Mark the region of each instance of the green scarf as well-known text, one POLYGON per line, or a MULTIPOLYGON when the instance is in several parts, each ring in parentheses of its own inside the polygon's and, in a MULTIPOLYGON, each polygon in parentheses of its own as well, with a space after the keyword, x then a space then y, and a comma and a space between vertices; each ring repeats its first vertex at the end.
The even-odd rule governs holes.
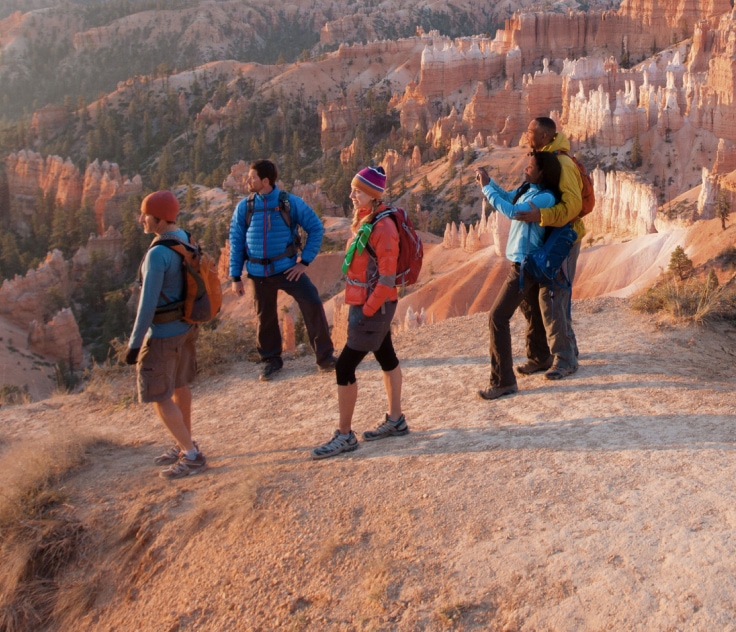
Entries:
POLYGON ((355 255, 357 249, 357 254, 362 254, 367 244, 373 227, 373 223, 364 223, 359 229, 348 249, 346 253, 342 267, 343 274, 346 274, 351 263, 355 255))

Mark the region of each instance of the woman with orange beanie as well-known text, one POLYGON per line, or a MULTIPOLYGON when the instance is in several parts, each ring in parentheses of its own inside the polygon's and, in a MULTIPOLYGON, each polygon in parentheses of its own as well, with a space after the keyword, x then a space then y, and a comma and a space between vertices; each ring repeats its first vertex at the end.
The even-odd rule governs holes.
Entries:
POLYGON ((359 444, 351 425, 358 392, 355 370, 369 351, 373 353, 382 370, 389 408, 384 421, 374 430, 363 432, 363 438, 367 441, 408 434, 409 429, 401 409, 402 372, 391 339, 391 322, 396 309, 398 298, 395 281, 399 248, 398 228, 392 218, 385 217, 373 223, 377 215, 388 207, 381 200, 386 184, 386 176, 381 166, 364 168, 352 179, 350 196, 354 209, 352 226, 353 236, 348 247, 342 269, 347 277, 345 301, 349 306, 348 340, 337 361, 336 376, 338 388, 339 426, 330 441, 312 450, 312 459, 321 459, 357 449, 359 444))

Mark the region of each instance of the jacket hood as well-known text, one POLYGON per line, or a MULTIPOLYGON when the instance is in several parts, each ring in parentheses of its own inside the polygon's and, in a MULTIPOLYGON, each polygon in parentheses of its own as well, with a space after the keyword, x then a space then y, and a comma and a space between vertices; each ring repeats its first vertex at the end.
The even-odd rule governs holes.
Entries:
POLYGON ((543 149, 543 151, 559 151, 570 152, 570 142, 563 133, 557 132, 553 140, 547 145, 543 149))

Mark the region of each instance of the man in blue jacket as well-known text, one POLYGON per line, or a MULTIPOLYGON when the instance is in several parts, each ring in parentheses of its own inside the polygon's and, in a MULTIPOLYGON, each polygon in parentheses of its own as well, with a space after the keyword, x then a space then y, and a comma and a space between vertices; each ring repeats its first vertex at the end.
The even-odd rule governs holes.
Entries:
POLYGON ((253 288, 257 321, 257 349, 263 366, 259 380, 268 382, 282 367, 282 340, 278 322, 277 295, 280 289, 296 299, 302 313, 310 343, 315 353, 318 366, 321 371, 334 371, 336 359, 323 306, 316 288, 306 274, 307 267, 319 252, 324 230, 319 217, 301 198, 290 194, 279 205, 282 194, 276 186, 278 171, 276 165, 268 160, 257 160, 251 164, 246 183, 250 194, 237 205, 230 224, 230 273, 233 292, 239 296, 244 295, 244 285, 241 277, 244 264, 253 288), (307 241, 299 258, 295 242, 299 225, 307 232, 307 241), (282 212, 282 207, 288 208, 289 225, 282 212))

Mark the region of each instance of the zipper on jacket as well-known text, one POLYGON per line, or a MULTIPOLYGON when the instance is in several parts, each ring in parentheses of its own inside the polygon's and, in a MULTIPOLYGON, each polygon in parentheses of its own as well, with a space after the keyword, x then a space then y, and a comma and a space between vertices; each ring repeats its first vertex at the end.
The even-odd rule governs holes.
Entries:
MULTIPOLYGON (((268 223, 268 215, 266 197, 261 196, 263 201, 264 207, 263 211, 264 215, 263 220, 263 258, 267 260, 267 245, 268 223)), ((264 268, 264 276, 269 277, 269 265, 265 263, 264 268)))

